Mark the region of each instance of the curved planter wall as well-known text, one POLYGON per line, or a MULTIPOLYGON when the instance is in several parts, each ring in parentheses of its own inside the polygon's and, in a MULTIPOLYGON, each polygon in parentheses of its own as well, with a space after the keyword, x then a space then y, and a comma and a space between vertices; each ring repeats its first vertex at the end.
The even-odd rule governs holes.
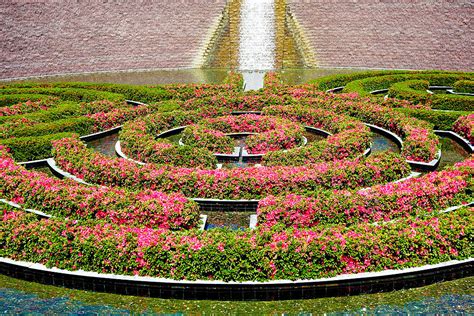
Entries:
POLYGON ((470 143, 467 139, 456 133, 452 131, 438 130, 434 130, 434 134, 444 137, 448 137, 454 140, 459 144, 469 153, 474 153, 474 145, 470 143))
POLYGON ((381 292, 424 286, 435 283, 474 275, 474 258, 461 261, 451 261, 438 264, 400 270, 390 270, 350 275, 342 275, 330 278, 310 280, 290 281, 284 280, 264 282, 233 282, 211 281, 181 281, 149 277, 116 275, 81 271, 70 271, 53 268, 47 268, 43 265, 16 261, 6 258, 0 258, 0 273, 8 276, 49 285, 62 286, 70 288, 120 294, 179 299, 236 300, 275 300, 304 299, 333 296, 342 296, 381 292))
MULTIPOLYGON (((441 159, 441 150, 439 150, 437 154, 437 158, 427 163, 423 162, 414 161, 408 160, 406 160, 409 165, 414 168, 431 171, 435 170, 439 164, 439 163, 441 159)), ((374 125, 366 123, 364 124, 369 127, 373 130, 388 137, 397 143, 397 144, 400 148, 400 150, 403 146, 403 140, 397 135, 390 131, 375 125, 374 125)))

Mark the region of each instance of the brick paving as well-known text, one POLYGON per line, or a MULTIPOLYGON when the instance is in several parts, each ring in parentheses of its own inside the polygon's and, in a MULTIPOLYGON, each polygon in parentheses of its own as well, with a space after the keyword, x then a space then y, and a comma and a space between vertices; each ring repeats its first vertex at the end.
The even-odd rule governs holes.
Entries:
POLYGON ((0 1, 0 78, 7 78, 46 74, 111 70, 145 69, 191 67, 212 24, 223 10, 226 0, 161 0, 147 1, 115 0, 109 1, 35 0, 25 1, 0 1))
POLYGON ((321 66, 336 67, 359 67, 415 69, 433 69, 474 70, 474 2, 470 0, 445 0, 441 1, 425 0, 287 0, 289 7, 303 27, 316 54, 317 63, 321 66))

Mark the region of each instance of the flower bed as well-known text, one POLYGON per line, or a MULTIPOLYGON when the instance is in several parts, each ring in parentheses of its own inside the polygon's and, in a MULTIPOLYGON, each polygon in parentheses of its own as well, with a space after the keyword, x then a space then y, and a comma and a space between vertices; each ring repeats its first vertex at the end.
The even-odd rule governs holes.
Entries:
POLYGON ((232 154, 234 150, 234 140, 222 132, 217 130, 206 128, 208 127, 198 124, 193 124, 186 127, 181 138, 182 144, 194 147, 200 148, 204 148, 208 150, 213 153, 226 154, 232 154))
POLYGON ((223 230, 175 232, 146 228, 134 228, 101 223, 77 223, 72 221, 44 220, 38 221, 31 216, 8 211, 3 211, 3 220, 0 226, 0 242, 3 246, 0 250, 0 256, 25 261, 41 263, 47 266, 71 270, 95 271, 105 273, 152 276, 166 278, 196 280, 251 281, 316 279, 346 273, 353 273, 399 269, 472 257, 472 223, 474 219, 472 209, 466 209, 430 218, 408 218, 378 226, 363 223, 349 227, 342 225, 304 229, 291 229, 287 230, 269 229, 241 232, 223 230))
POLYGON ((88 182, 106 185, 117 185, 137 189, 147 188, 169 192, 181 192, 188 197, 199 198, 240 199, 259 199, 271 194, 279 194, 293 192, 306 193, 326 188, 338 189, 364 187, 396 180, 409 175, 409 167, 401 157, 392 153, 383 153, 365 158, 315 164, 298 167, 257 167, 240 169, 218 170, 205 170, 151 165, 139 166, 127 160, 110 158, 86 148, 84 144, 77 139, 67 138, 53 143, 54 150, 53 155, 58 165, 66 171, 88 182))
MULTIPOLYGON (((233 148, 231 141, 222 133, 255 132, 261 135, 253 135, 247 138, 247 146, 251 154, 262 153, 269 151, 263 158, 263 164, 270 166, 285 165, 297 165, 357 157, 370 146, 370 130, 360 122, 329 110, 291 107, 287 106, 274 106, 262 108, 265 115, 250 114, 216 117, 223 111, 211 106, 202 111, 177 111, 166 113, 159 113, 136 120, 124 125, 120 135, 123 151, 130 157, 136 160, 147 162, 163 163, 165 159, 163 152, 163 140, 156 140, 155 135, 175 127, 199 122, 200 128, 196 127, 188 128, 182 140, 185 145, 191 145, 199 148, 204 147, 213 152, 226 153, 233 153, 233 148), (337 134, 321 142, 315 143, 296 149, 291 149, 300 144, 302 129, 295 124, 288 121, 293 121, 327 130, 337 134), (199 117, 208 117, 201 121, 199 117), (279 149, 290 149, 286 152, 279 149), (215 131, 212 136, 210 131, 215 131)), ((177 166, 196 167, 208 167, 208 164, 198 164, 193 160, 194 164, 189 163, 185 160, 178 160, 174 164, 171 156, 167 161, 177 166)), ((168 152, 173 152, 167 147, 168 152)))
POLYGON ((246 147, 251 154, 262 154, 267 152, 293 148, 302 144, 303 128, 298 124, 279 117, 257 115, 255 114, 246 114, 235 116, 225 116, 205 119, 201 121, 195 126, 190 127, 185 130, 183 140, 183 144, 195 144, 199 146, 205 147, 214 152, 223 153, 231 153, 234 147, 233 142, 226 134, 235 133, 256 133, 256 135, 250 135, 246 140, 246 147))
POLYGON ((200 111, 182 111, 178 110, 164 113, 155 113, 129 122, 124 125, 119 136, 123 152, 130 157, 136 160, 151 163, 168 164, 180 167, 189 167, 216 168, 217 160, 211 151, 203 147, 177 146, 172 144, 165 139, 156 139, 157 135, 165 131, 175 127, 187 125, 197 122, 204 117, 217 115, 225 111, 209 107, 200 111))
MULTIPOLYGON (((437 112, 434 116, 426 104, 415 105, 407 101, 365 97, 349 94, 337 95, 318 92, 315 86, 286 87, 280 84, 278 76, 269 73, 265 80, 270 86, 257 92, 241 93, 237 75, 229 83, 218 86, 202 85, 177 85, 150 87, 87 83, 18 84, 5 87, 0 92, 22 102, 17 93, 48 93, 56 100, 54 105, 44 109, 41 103, 11 106, 0 119, 0 132, 17 157, 28 158, 47 155, 53 140, 53 155, 60 168, 94 185, 88 185, 51 178, 42 173, 29 171, 16 164, 10 155, 0 150, 0 195, 5 199, 56 217, 45 221, 6 207, 0 227, 0 256, 40 263, 66 269, 187 279, 238 281, 294 280, 327 277, 343 274, 405 268, 472 257, 472 229, 473 209, 462 209, 442 214, 438 210, 472 201, 474 156, 452 168, 396 183, 387 183, 408 176, 411 170, 405 160, 429 161, 435 158, 439 145, 431 124, 410 117, 415 115, 448 125, 461 115, 454 128, 469 138, 472 127, 470 113, 437 112), (223 133, 242 132, 261 133, 248 138, 249 152, 264 152, 277 142, 281 149, 264 154, 263 167, 215 169, 216 159, 210 150, 193 146, 178 146, 156 136, 168 129, 191 124, 223 133), (255 230, 235 231, 220 229, 201 232, 196 229, 200 214, 198 205, 187 198, 250 200, 261 199, 258 210, 258 226, 255 230), (142 166, 128 160, 109 157, 87 148, 72 132, 83 134, 116 127, 124 123, 120 138, 124 152, 133 159, 148 162, 142 166), (360 157, 370 144, 370 131, 362 122, 374 124, 394 132, 404 140, 403 155, 385 153, 360 157), (319 128, 334 134, 325 139, 300 148, 293 134, 271 140, 273 130, 301 130, 300 124, 319 128), (122 103, 125 98, 143 101, 172 100, 146 106, 130 107, 122 103), (261 111, 262 115, 229 116, 232 111, 261 111), (291 145, 286 147, 284 139, 291 139, 291 145), (256 148, 263 142, 265 148, 256 148)), ((216 203, 239 203, 243 201, 220 201, 216 203)))
POLYGON ((370 130, 361 122, 328 110, 285 106, 271 106, 263 109, 263 113, 270 115, 275 115, 295 121, 311 127, 319 128, 334 134, 330 136, 325 140, 308 144, 307 146, 290 150, 286 152, 275 152, 266 154, 263 158, 263 164, 268 166, 283 165, 302 165, 310 163, 315 163, 323 161, 330 161, 357 157, 370 147, 370 130))
POLYGON ((388 221, 396 218, 412 216, 422 216, 434 211, 442 210, 448 207, 473 202, 472 189, 474 182, 474 155, 468 160, 457 164, 452 169, 430 173, 420 178, 413 178, 401 182, 375 186, 369 189, 355 192, 347 191, 326 191, 316 197, 306 197, 292 194, 278 197, 270 196, 260 201, 257 212, 259 226, 270 226, 281 224, 291 227, 310 227, 322 225, 329 223, 344 223, 348 225, 360 222, 388 221))
POLYGON ((32 208, 56 216, 80 219, 103 219, 113 223, 160 228, 178 229, 195 227, 199 219, 199 212, 197 204, 188 200, 181 194, 177 193, 165 194, 157 191, 145 190, 141 192, 135 193, 122 189, 103 187, 85 186, 72 181, 63 181, 49 177, 40 172, 28 171, 14 162, 4 150, 0 149, 1 156, 0 163, 0 191, 2 198, 15 202, 26 208, 32 208))
POLYGON ((337 98, 327 94, 325 97, 307 99, 302 102, 308 106, 319 108, 328 108, 333 110, 338 113, 343 113, 357 118, 363 121, 388 129, 403 138, 404 142, 401 154, 409 160, 424 162, 428 162, 435 159, 440 145, 437 136, 434 134, 432 124, 423 121, 415 119, 395 110, 374 103, 360 102, 340 102, 337 98))
POLYGON ((413 118, 369 98, 360 98, 355 94, 343 95, 327 94, 320 92, 309 92, 304 89, 297 90, 293 89, 291 93, 287 90, 283 90, 280 95, 266 92, 257 95, 245 96, 215 96, 210 98, 192 99, 183 103, 182 107, 186 109, 195 109, 205 105, 210 105, 236 111, 261 111, 264 107, 273 105, 301 107, 303 105, 313 108, 324 109, 351 116, 364 122, 373 124, 388 129, 403 138, 408 138, 402 153, 409 160, 424 162, 428 162, 436 158, 438 151, 439 143, 436 135, 432 132, 433 126, 426 122, 413 118))
POLYGON ((51 98, 47 98, 37 101, 33 101, 29 100, 25 102, 19 103, 9 106, 0 107, 0 116, 8 116, 24 114, 32 112, 35 112, 39 110, 43 110, 47 109, 52 106, 56 103, 58 99, 50 97, 51 98))
POLYGON ((453 130, 459 134, 464 137, 472 144, 474 144, 474 114, 468 114, 470 115, 463 116, 458 119, 454 124, 453 126, 453 130))
POLYGON ((474 93, 474 80, 460 80, 456 82, 455 82, 453 86, 453 90, 457 93, 474 93))

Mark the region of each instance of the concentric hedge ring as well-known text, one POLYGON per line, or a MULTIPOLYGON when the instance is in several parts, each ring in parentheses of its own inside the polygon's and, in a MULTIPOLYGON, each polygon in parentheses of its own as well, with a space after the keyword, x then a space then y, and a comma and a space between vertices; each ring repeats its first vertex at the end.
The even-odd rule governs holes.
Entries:
POLYGON ((228 154, 234 152, 234 142, 230 136, 236 136, 245 132, 248 137, 245 142, 247 151, 251 154, 265 154, 266 152, 289 149, 303 145, 304 141, 303 131, 303 127, 288 120, 276 117, 251 114, 244 114, 237 116, 227 116, 205 119, 196 124, 187 127, 184 131, 181 141, 183 145, 190 145, 204 147, 214 152, 228 154), (222 143, 222 147, 218 145, 222 143))
MULTIPOLYGON (((10 87, 2 92, 21 95, 18 100, 24 101, 25 92, 49 96, 33 97, 34 101, 2 109, 2 142, 8 146, 17 160, 42 158, 51 146, 49 131, 65 131, 71 134, 53 136, 53 157, 60 168, 93 185, 52 178, 42 173, 27 170, 16 164, 10 153, 0 149, 1 182, 0 191, 3 199, 56 216, 52 219, 42 220, 5 207, 0 236, 0 256, 63 268, 192 280, 253 281, 314 279, 344 274, 403 268, 471 258, 473 241, 472 210, 464 208, 444 213, 440 211, 472 202, 474 156, 445 170, 394 183, 410 173, 406 158, 425 162, 434 159, 439 148, 432 125, 408 116, 404 111, 426 111, 430 109, 394 100, 382 101, 350 95, 333 95, 315 92, 313 87, 283 87, 273 84, 268 90, 245 95, 230 85, 196 89, 176 86, 156 88, 73 83, 50 86, 29 84, 10 87), (277 117, 328 131, 333 135, 321 141, 299 148, 269 152, 264 155, 261 167, 221 170, 215 169, 216 158, 209 150, 186 146, 175 146, 156 138, 162 131, 232 114, 231 111, 260 111, 263 117, 277 117), (216 230, 200 232, 196 230, 200 213, 199 206, 188 198, 235 199, 259 200, 257 229, 241 231, 216 230), (74 133, 83 134, 118 126, 124 123, 120 138, 127 155, 147 163, 143 166, 124 159, 109 157, 89 149, 74 133), (403 155, 384 153, 360 157, 370 144, 370 131, 363 122, 386 128, 404 140, 403 155), (178 99, 147 106, 129 107, 123 101, 133 95, 140 101, 160 101, 177 95, 178 99), (34 145, 17 146, 27 137, 34 145), (39 153, 24 148, 42 148, 39 153), (96 100, 105 96, 110 91, 106 101, 96 100)), ((472 133, 472 118, 470 114, 457 122, 467 136, 472 133)))

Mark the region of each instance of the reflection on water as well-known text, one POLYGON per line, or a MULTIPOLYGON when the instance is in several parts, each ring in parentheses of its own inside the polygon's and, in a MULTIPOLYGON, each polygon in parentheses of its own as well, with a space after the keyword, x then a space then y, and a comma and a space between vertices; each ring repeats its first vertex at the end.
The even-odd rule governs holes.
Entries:
POLYGON ((225 227, 230 229, 235 230, 245 229, 249 227, 250 219, 250 215, 254 214, 254 212, 237 212, 215 211, 207 211, 203 213, 208 216, 205 228, 207 230, 217 228, 221 228, 225 227))
MULTIPOLYGON (((125 84, 144 85, 182 83, 207 83, 211 84, 222 83, 230 69, 178 69, 176 70, 161 70, 139 71, 109 72, 49 76, 38 78, 31 78, 26 80, 31 81, 46 82, 69 81, 102 82, 125 84)), ((292 85, 305 83, 310 80, 329 75, 336 74, 342 74, 362 71, 362 69, 315 68, 311 69, 285 69, 281 71, 283 83, 292 85)))
POLYGON ((332 68, 315 68, 313 69, 285 69, 281 71, 282 79, 284 84, 291 85, 295 85, 307 83, 310 80, 316 79, 325 76, 337 74, 346 74, 361 71, 364 69, 346 68, 348 69, 332 68))
POLYGON ((102 82, 141 85, 146 84, 150 85, 155 84, 190 83, 207 83, 211 84, 216 83, 220 83, 224 80, 228 73, 228 70, 224 69, 179 69, 177 70, 164 70, 142 71, 111 72, 78 74, 72 75, 64 75, 50 76, 39 78, 28 79, 28 81, 50 82, 65 81, 102 82))
POLYGON ((445 137, 440 137, 441 149, 442 151, 441 160, 439 164, 438 169, 443 169, 444 167, 453 165, 458 162, 465 160, 469 155, 465 149, 459 144, 455 141, 449 138, 445 137))
POLYGON ((467 278, 454 281, 441 283, 421 288, 385 293, 347 297, 325 298, 307 300, 264 302, 197 301, 181 300, 171 300, 118 295, 74 290, 38 284, 10 278, 0 275, 0 312, 4 314, 50 314, 87 315, 108 314, 119 315, 138 314, 183 315, 226 315, 230 314, 247 315, 251 314, 266 315, 300 315, 312 313, 318 315, 326 313, 334 315, 363 314, 403 315, 410 314, 472 314, 474 310, 474 297, 472 293, 474 278, 467 278))
POLYGON ((34 314, 38 315, 45 314, 55 315, 53 314, 84 315, 111 314, 118 315, 126 315, 130 314, 130 311, 123 309, 119 309, 105 305, 88 305, 76 300, 72 300, 66 297, 61 297, 41 299, 36 295, 10 289, 0 289, 0 312, 3 314, 34 314))
POLYGON ((371 152, 374 153, 384 151, 388 151, 398 153, 400 153, 400 150, 396 143, 394 142, 390 139, 383 135, 378 133, 372 132, 372 142, 373 144, 371 148, 371 152))
POLYGON ((94 150, 111 157, 116 157, 115 150, 115 145, 118 140, 118 133, 115 133, 98 139, 86 142, 88 147, 94 149, 94 150))
POLYGON ((438 298, 431 297, 417 301, 410 302, 402 306, 395 306, 383 304, 375 307, 363 308, 356 310, 351 310, 340 313, 340 312, 327 314, 330 315, 353 314, 376 315, 392 315, 427 314, 436 315, 471 314, 474 310, 474 295, 445 295, 438 298))

